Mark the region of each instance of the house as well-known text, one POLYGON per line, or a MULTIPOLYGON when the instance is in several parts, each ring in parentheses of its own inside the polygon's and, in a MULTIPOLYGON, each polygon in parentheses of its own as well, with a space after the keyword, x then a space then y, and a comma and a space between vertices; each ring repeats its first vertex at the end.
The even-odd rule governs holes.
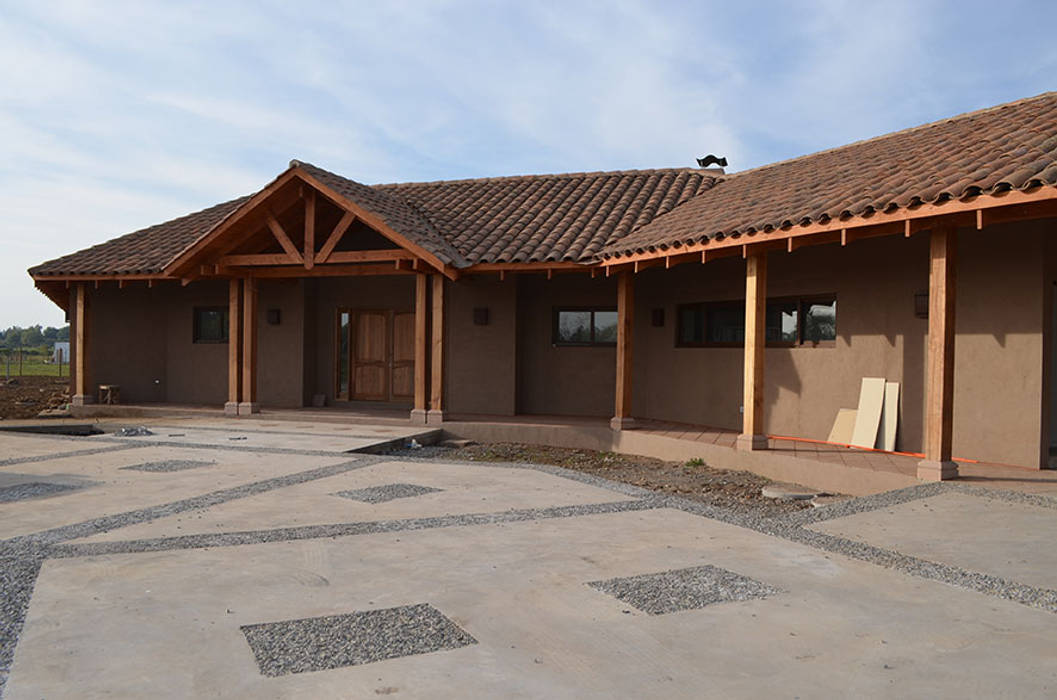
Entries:
POLYGON ((68 363, 70 360, 70 343, 67 341, 57 341, 53 343, 52 354, 52 362, 58 364, 68 363))
POLYGON ((1037 468, 1046 467, 1057 433, 1054 387, 1057 261, 1057 93, 1050 93, 732 175, 700 168, 526 176, 368 186, 298 160, 258 192, 49 261, 29 270, 38 288, 70 315, 73 350, 72 392, 76 403, 90 402, 95 384, 120 384, 124 401, 223 406, 228 415, 251 414, 265 407, 369 405, 407 407, 414 422, 433 425, 457 415, 541 415, 610 417, 613 431, 630 431, 637 420, 656 419, 741 431, 738 448, 766 449, 766 434, 825 439, 840 407, 855 407, 862 376, 884 377, 902 385, 897 449, 924 454, 917 476, 940 480, 957 474, 953 456, 1037 468))

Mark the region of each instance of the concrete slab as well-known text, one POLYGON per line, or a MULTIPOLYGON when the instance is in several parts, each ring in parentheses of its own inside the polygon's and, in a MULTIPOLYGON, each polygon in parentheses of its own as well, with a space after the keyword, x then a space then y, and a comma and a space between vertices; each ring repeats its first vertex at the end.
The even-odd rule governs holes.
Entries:
POLYGON ((433 517, 455 514, 501 512, 506 510, 613 502, 632 499, 605 489, 575 482, 533 470, 482 466, 386 461, 339 475, 233 501, 206 509, 192 511, 96 535, 76 542, 104 542, 208 533, 249 531, 273 528, 433 517), (396 483, 407 483, 439 490, 431 493, 377 503, 357 501, 335 495, 340 492, 396 483))
POLYGON ((1046 697, 1057 682, 1057 660, 1050 651, 1057 637, 1051 614, 937 583, 915 579, 741 528, 671 510, 650 511, 205 550, 187 550, 45 561, 6 688, 8 698, 136 696, 319 697, 519 697, 600 698, 622 697, 901 696, 935 697, 952 695, 1046 697), (240 627, 270 620, 297 619, 428 603, 479 642, 473 646, 318 672, 269 677, 261 674, 240 627), (714 565, 781 589, 784 594, 658 616, 644 614, 589 586, 586 582, 704 564, 714 565))
POLYGON ((811 529, 874 545, 1035 586, 1057 589, 1057 510, 1018 502, 953 492, 869 512, 861 513, 812 525, 811 529))

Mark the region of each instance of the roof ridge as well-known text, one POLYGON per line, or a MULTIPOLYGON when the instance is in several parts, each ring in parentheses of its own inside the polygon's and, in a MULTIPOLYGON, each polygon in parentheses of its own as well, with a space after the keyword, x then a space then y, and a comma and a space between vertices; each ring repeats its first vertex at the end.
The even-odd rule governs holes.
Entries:
POLYGON ((373 188, 394 189, 405 186, 473 183, 555 178, 569 179, 575 178, 660 173, 690 172, 715 177, 720 174, 713 170, 688 166, 680 167, 632 169, 602 171, 528 174, 487 177, 400 182, 377 183, 368 186, 373 188))
POLYGON ((962 113, 894 131, 805 154, 743 170, 724 174, 720 179, 728 179, 785 165, 818 156, 911 133, 928 129, 952 122, 980 116, 993 112, 1047 98, 1057 97, 1057 91, 1048 91, 1037 95, 962 113))

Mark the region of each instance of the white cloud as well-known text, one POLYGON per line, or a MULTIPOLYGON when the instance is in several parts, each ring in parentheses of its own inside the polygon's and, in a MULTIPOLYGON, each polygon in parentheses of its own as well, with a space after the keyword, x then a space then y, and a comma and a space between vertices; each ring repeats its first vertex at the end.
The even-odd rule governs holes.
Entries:
POLYGON ((742 169, 1046 89, 1057 58, 1047 33, 1056 10, 1036 5, 1001 14, 928 2, 864 3, 832 0, 810 3, 677 3, 630 0, 608 3, 493 3, 482 0, 374 3, 58 2, 6 6, 0 21, 0 85, 0 245, 0 326, 57 318, 57 312, 32 287, 23 270, 45 259, 254 190, 271 179, 295 156, 368 182, 573 170, 690 165, 707 151, 730 157, 732 169, 742 169), (1029 10, 1036 22, 1016 23, 1029 10))

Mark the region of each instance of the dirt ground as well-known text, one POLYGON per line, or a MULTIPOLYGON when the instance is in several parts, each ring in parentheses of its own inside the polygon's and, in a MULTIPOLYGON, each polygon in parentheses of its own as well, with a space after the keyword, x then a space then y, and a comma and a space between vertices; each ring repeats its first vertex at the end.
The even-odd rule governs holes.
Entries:
POLYGON ((12 377, 9 381, 0 374, 0 419, 16 419, 33 418, 45 409, 61 407, 69 402, 68 389, 70 381, 66 378, 39 376, 12 377))
POLYGON ((471 445, 460 448, 429 447, 406 452, 412 456, 424 456, 471 461, 502 462, 523 462, 552 465, 583 472, 649 489, 743 512, 751 511, 759 515, 779 515, 810 507, 810 501, 779 501, 761 496, 761 488, 770 483, 769 479, 749 472, 715 469, 704 464, 671 462, 645 457, 587 450, 505 443, 471 445))

